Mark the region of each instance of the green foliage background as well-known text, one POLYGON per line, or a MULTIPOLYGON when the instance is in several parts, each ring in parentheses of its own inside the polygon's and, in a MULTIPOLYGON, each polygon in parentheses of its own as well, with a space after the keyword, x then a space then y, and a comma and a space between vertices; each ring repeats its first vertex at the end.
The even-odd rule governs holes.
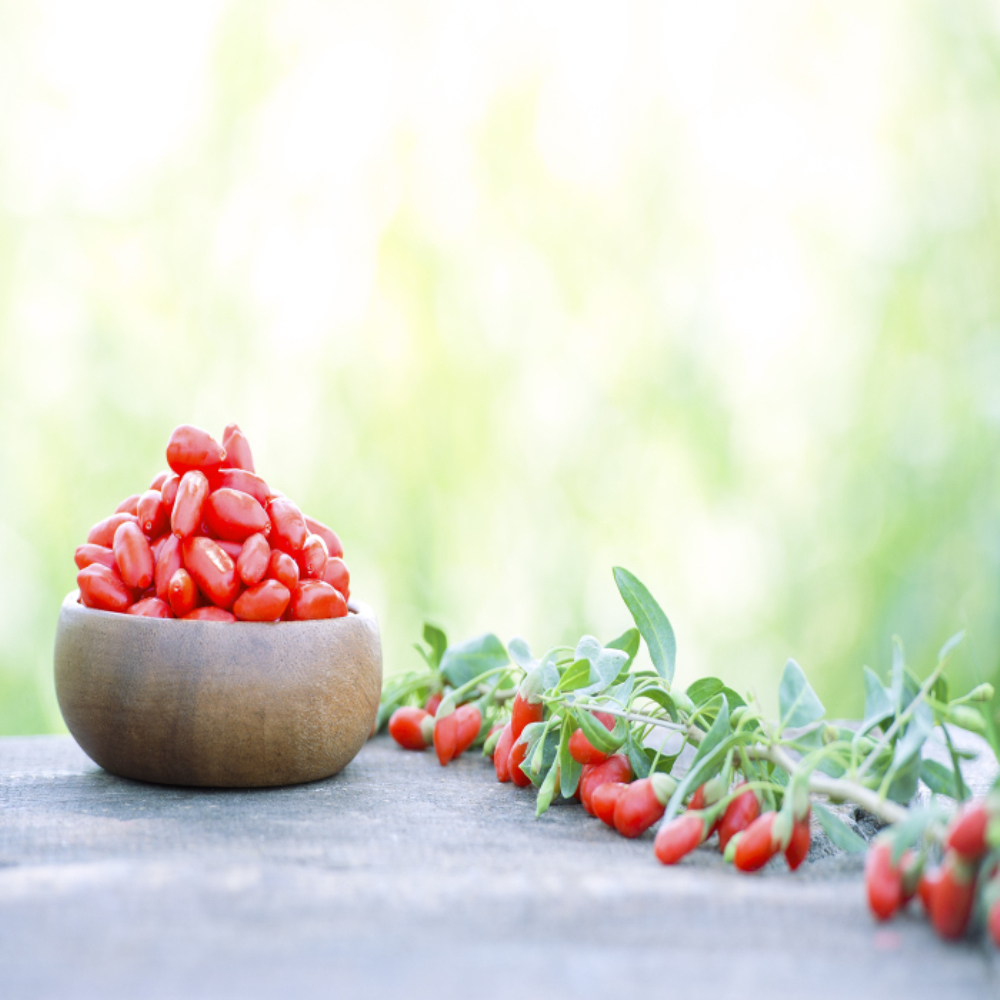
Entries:
POLYGON ((159 470, 173 425, 242 423, 264 476, 342 534, 357 596, 375 605, 383 627, 387 673, 410 666, 420 620, 432 616, 456 639, 487 629, 526 636, 536 648, 591 632, 607 640, 629 624, 610 575, 613 563, 630 567, 669 612, 678 637, 678 679, 711 671, 773 700, 786 656, 795 655, 834 715, 859 711, 863 662, 885 672, 895 631, 922 673, 945 637, 967 625, 971 638, 955 662, 955 686, 996 677, 1000 654, 1000 279, 1000 15, 990 2, 753 3, 563 5, 407 3, 0 4, 0 734, 61 730, 50 676, 58 603, 74 582, 73 550, 92 524, 159 470))

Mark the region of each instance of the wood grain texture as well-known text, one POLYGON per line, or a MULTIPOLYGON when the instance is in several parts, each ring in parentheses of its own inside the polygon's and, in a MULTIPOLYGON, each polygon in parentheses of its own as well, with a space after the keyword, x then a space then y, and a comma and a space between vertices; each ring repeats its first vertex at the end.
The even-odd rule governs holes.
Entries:
POLYGON ((92 610, 78 604, 76 591, 63 601, 56 636, 54 663, 57 698, 67 727, 88 756, 108 771, 120 776, 165 784, 222 787, 259 787, 295 784, 328 777, 342 769, 363 747, 375 720, 381 688, 382 662, 378 623, 369 607, 351 602, 356 613, 340 619, 301 622, 225 624, 145 618, 92 610))

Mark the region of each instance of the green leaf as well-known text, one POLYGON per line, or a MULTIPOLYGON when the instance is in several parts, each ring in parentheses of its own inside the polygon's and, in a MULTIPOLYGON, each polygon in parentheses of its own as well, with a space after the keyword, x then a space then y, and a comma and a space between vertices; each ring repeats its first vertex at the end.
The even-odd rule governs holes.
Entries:
POLYGON ((745 706, 746 702, 736 691, 725 685, 722 690, 728 704, 730 713, 738 707, 745 706))
POLYGON ((932 792, 961 800, 967 798, 971 793, 959 774, 957 777, 952 769, 929 758, 921 760, 920 777, 932 792), (960 788, 960 795, 955 794, 960 788))
POLYGON ((521 636, 516 636, 508 643, 507 650, 511 661, 527 672, 538 666, 538 660, 534 658, 527 642, 521 636))
POLYGON ((536 818, 546 811, 549 807, 554 796, 555 786, 559 773, 559 762, 556 758, 550 766, 544 780, 539 789, 536 801, 536 818))
POLYGON ((673 630, 666 615, 644 585, 630 572, 620 567, 614 567, 614 575, 617 586, 647 646, 652 661, 658 673, 669 682, 673 680, 676 657, 676 642, 673 630))
POLYGON ((627 660, 622 669, 626 670, 631 666, 634 659, 638 652, 640 640, 640 632, 635 628, 630 628, 620 636, 607 644, 605 648, 621 650, 627 654, 627 660))
POLYGON ((607 649, 600 644, 599 640, 591 636, 582 636, 576 648, 575 655, 578 661, 583 658, 590 663, 590 689, 595 692, 603 690, 617 679, 628 657, 624 651, 615 649, 607 649))
POLYGON ((649 776, 650 769, 650 762, 644 752, 644 748, 637 746, 630 733, 626 743, 626 751, 633 773, 635 779, 641 779, 649 776))
POLYGON ((820 824, 833 844, 847 853, 865 853, 868 848, 868 843, 837 816, 820 803, 812 803, 812 809, 820 824))
POLYGON ((624 741, 628 732, 628 727, 624 720, 617 717, 614 730, 610 731, 585 708, 578 706, 573 709, 574 716, 587 739, 595 749, 608 754, 617 751, 624 741))
POLYGON ((439 668, 443 657, 448 645, 446 635, 444 631, 430 622, 424 622, 423 629, 423 638, 431 650, 431 656, 429 662, 433 669, 439 668))
POLYGON ((686 693, 696 707, 705 703, 722 691, 725 685, 720 679, 713 677, 706 677, 695 681, 687 688, 686 693))
POLYGON ((864 717, 860 732, 865 733, 874 726, 894 716, 894 702, 890 693, 882 684, 879 678, 869 667, 865 666, 863 672, 865 691, 865 702, 864 717))
POLYGON ((822 703, 808 682, 802 669, 793 659, 788 659, 779 688, 779 700, 781 723, 781 729, 802 727, 818 721, 825 716, 825 709, 822 703))
POLYGON ((509 661, 507 651, 500 640, 492 633, 479 636, 460 644, 449 647, 444 654, 441 665, 441 672, 453 687, 458 688, 489 670, 506 665, 509 661))
POLYGON ((670 694, 665 690, 659 687, 654 687, 642 690, 637 693, 636 697, 646 698, 663 708, 667 711, 673 721, 677 721, 678 715, 674 701, 670 694))
POLYGON ((608 688, 602 693, 601 698, 602 702, 606 699, 614 703, 621 708, 625 708, 628 706, 636 678, 631 674, 627 674, 625 680, 613 687, 608 688))
POLYGON ((571 715, 567 715, 561 728, 559 752, 560 776, 560 793, 563 798, 571 798, 577 789, 582 769, 581 765, 569 754, 569 740, 576 728, 576 724, 571 715))
POLYGON ((579 659, 572 664, 561 677, 556 688, 557 691, 566 692, 577 690, 589 686, 591 677, 591 663, 585 659, 579 659))
POLYGON ((728 703, 724 697, 720 697, 718 710, 714 722, 699 745, 692 761, 692 767, 702 759, 710 754, 730 733, 729 714, 728 703))
POLYGON ((938 654, 938 663, 948 660, 954 650, 965 638, 965 630, 963 629, 949 638, 941 648, 938 654))

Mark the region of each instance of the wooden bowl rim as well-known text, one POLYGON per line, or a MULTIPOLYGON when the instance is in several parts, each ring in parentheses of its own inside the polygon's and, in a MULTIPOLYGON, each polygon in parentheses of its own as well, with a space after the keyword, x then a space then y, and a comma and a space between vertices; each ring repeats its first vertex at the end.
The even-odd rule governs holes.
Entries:
POLYGON ((230 622, 220 622, 178 619, 164 619, 102 610, 87 607, 79 599, 80 591, 76 589, 68 593, 61 605, 61 612, 106 619, 114 619, 145 623, 142 627, 163 627, 175 623, 184 622, 186 626, 216 626, 221 625, 238 626, 241 631, 246 628, 273 629, 278 626, 295 627, 342 627, 356 619, 367 619, 377 626, 377 619, 372 608, 367 604, 351 598, 348 602, 349 615, 337 618, 319 619, 299 621, 249 622, 242 621, 230 622))

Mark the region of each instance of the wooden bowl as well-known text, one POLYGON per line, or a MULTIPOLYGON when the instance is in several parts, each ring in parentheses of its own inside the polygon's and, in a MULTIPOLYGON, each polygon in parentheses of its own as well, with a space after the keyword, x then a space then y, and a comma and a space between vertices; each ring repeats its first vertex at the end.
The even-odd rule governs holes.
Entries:
POLYGON ((56 636, 54 664, 56 690, 63 718, 82 749, 102 768, 124 777, 174 785, 229 787, 279 786, 325 778, 340 771, 365 744, 376 718, 381 689, 382 663, 378 624, 370 607, 352 601, 348 617, 319 621, 233 624, 155 619, 87 609, 73 592, 62 603, 56 636))

